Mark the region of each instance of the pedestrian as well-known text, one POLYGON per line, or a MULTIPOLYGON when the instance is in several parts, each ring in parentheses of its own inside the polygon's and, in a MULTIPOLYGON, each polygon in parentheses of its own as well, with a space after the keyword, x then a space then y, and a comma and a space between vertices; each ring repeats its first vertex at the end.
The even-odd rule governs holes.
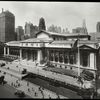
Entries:
POLYGON ((17 66, 16 66, 17 68, 19 67, 17 66))
POLYGON ((37 96, 37 95, 36 91, 34 95, 37 96))
POLYGON ((32 86, 32 91, 34 91, 33 87, 32 86))
POLYGON ((44 94, 42 90, 41 93, 44 99, 44 94))
POLYGON ((51 99, 50 93, 49 95, 49 99, 51 99))
POLYGON ((41 91, 41 87, 39 87, 39 91, 41 91))
POLYGON ((57 99, 60 99, 60 97, 61 96, 57 95, 57 99))
POLYGON ((18 80, 16 80, 16 83, 18 83, 18 80))
POLYGON ((15 84, 12 85, 15 87, 15 84))
POLYGON ((18 88, 20 85, 20 83, 18 83, 18 88))
POLYGON ((12 81, 11 86, 13 86, 13 82, 12 81))
POLYGON ((27 86, 29 86, 29 82, 27 82, 27 86))
POLYGON ((28 88, 28 92, 30 92, 30 88, 28 88))
POLYGON ((45 88, 41 87, 42 90, 45 90, 43 89, 45 88))

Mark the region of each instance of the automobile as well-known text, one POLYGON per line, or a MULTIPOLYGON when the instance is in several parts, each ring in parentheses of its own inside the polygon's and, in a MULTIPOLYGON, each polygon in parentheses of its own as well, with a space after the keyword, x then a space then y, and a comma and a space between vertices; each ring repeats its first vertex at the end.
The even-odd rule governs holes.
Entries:
POLYGON ((23 69, 22 74, 26 74, 27 73, 27 69, 23 69))
POLYGON ((5 63, 3 63, 2 62, 1 67, 5 66, 5 63))
POLYGON ((25 95, 24 91, 20 90, 16 90, 14 93, 16 96, 21 97, 25 97, 25 95))

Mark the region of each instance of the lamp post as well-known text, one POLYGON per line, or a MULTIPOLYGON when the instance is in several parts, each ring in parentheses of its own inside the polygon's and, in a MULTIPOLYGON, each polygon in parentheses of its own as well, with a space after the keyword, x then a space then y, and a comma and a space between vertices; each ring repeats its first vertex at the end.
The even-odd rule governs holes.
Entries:
POLYGON ((93 100, 94 98, 97 99, 97 95, 98 83, 98 72, 96 68, 95 75, 95 89, 94 96, 93 100))

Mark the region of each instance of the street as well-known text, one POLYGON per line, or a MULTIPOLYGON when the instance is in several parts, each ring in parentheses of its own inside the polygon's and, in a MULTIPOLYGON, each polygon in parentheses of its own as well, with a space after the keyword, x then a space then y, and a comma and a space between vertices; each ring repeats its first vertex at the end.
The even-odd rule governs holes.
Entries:
MULTIPOLYGON (((14 93, 16 89, 12 87, 7 84, 3 85, 0 85, 0 98, 21 98, 15 95, 14 94, 14 93)), ((26 95, 24 98, 31 98, 31 97, 26 95)))
MULTIPOLYGON (((19 79, 19 81, 21 85, 19 86, 21 87, 17 87, 17 89, 25 91, 25 93, 29 95, 30 97, 35 98, 42 98, 42 94, 38 91, 39 86, 41 86, 45 88, 44 92, 45 98, 49 98, 49 94, 51 97, 52 98, 57 98, 56 94, 55 93, 59 94, 61 98, 66 98, 64 97, 69 98, 74 98, 72 97, 77 98, 83 98, 78 95, 77 94, 77 93, 71 90, 63 88, 64 87, 56 87, 51 84, 48 84, 50 83, 46 81, 39 78, 36 78, 32 79, 28 78, 28 80, 26 77, 26 80, 30 81, 30 79, 32 83, 29 82, 30 86, 29 87, 27 86, 27 82, 23 80, 23 81, 19 79), (38 94, 38 96, 36 97, 34 96, 34 92, 32 90, 33 87, 38 94), (30 90, 31 92, 28 91, 28 88, 30 88, 30 90), (27 88, 24 88, 25 87, 27 88), (50 92, 51 91, 53 92, 50 92)), ((42 70, 42 68, 34 66, 33 67, 29 66, 25 65, 27 66, 25 66, 20 63, 19 65, 19 62, 14 62, 10 63, 6 64, 7 65, 3 67, 5 68, 9 67, 10 69, 7 71, 12 72, 12 71, 15 72, 13 71, 14 69, 16 73, 14 74, 15 73, 11 73, 18 76, 17 77, 11 76, 10 74, 8 75, 4 75, 6 76, 5 78, 10 86, 12 83, 12 81, 15 85, 16 83, 16 79, 17 81, 19 76, 20 77, 22 76, 19 74, 20 75, 16 75, 21 72, 20 71, 24 68, 27 68, 28 71, 38 74, 42 75, 46 77, 47 77, 47 75, 51 77, 56 79, 56 76, 58 80, 58 78, 62 78, 62 82, 64 79, 65 81, 65 79, 61 77, 65 76, 63 77, 69 77, 64 75, 59 74, 53 73, 49 71, 42 70)), ((69 80, 68 78, 66 81, 69 80)), ((71 80, 72 82, 74 81, 72 80, 71 80)))

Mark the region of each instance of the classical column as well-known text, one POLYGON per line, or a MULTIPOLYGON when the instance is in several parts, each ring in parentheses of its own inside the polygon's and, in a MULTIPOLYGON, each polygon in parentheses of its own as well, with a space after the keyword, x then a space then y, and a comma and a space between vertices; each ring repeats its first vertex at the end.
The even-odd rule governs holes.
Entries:
POLYGON ((70 65, 70 55, 68 51, 68 65, 70 65))
POLYGON ((31 59, 33 62, 33 54, 31 49, 31 59))
POLYGON ((22 59, 22 49, 20 49, 20 59, 22 59))
POLYGON ((6 54, 6 47, 4 47, 4 57, 6 54))
POLYGON ((34 49, 32 52, 33 59, 32 57, 34 63, 34 49))
POLYGON ((64 57, 65 59, 64 54, 64 50, 63 53, 63 64, 64 62, 64 57))
POLYGON ((59 50, 58 52, 58 64, 59 62, 59 50))
POLYGON ((7 49, 7 55, 9 55, 9 46, 7 49))
POLYGON ((26 60, 28 60, 28 51, 26 49, 26 60))
POLYGON ((55 51, 53 49, 53 62, 55 62, 55 51))
POLYGON ((42 51, 40 50, 38 50, 37 59, 38 63, 39 62, 43 59, 42 56, 42 51))
POLYGON ((94 69, 95 63, 95 58, 94 53, 90 53, 90 68, 94 69))

